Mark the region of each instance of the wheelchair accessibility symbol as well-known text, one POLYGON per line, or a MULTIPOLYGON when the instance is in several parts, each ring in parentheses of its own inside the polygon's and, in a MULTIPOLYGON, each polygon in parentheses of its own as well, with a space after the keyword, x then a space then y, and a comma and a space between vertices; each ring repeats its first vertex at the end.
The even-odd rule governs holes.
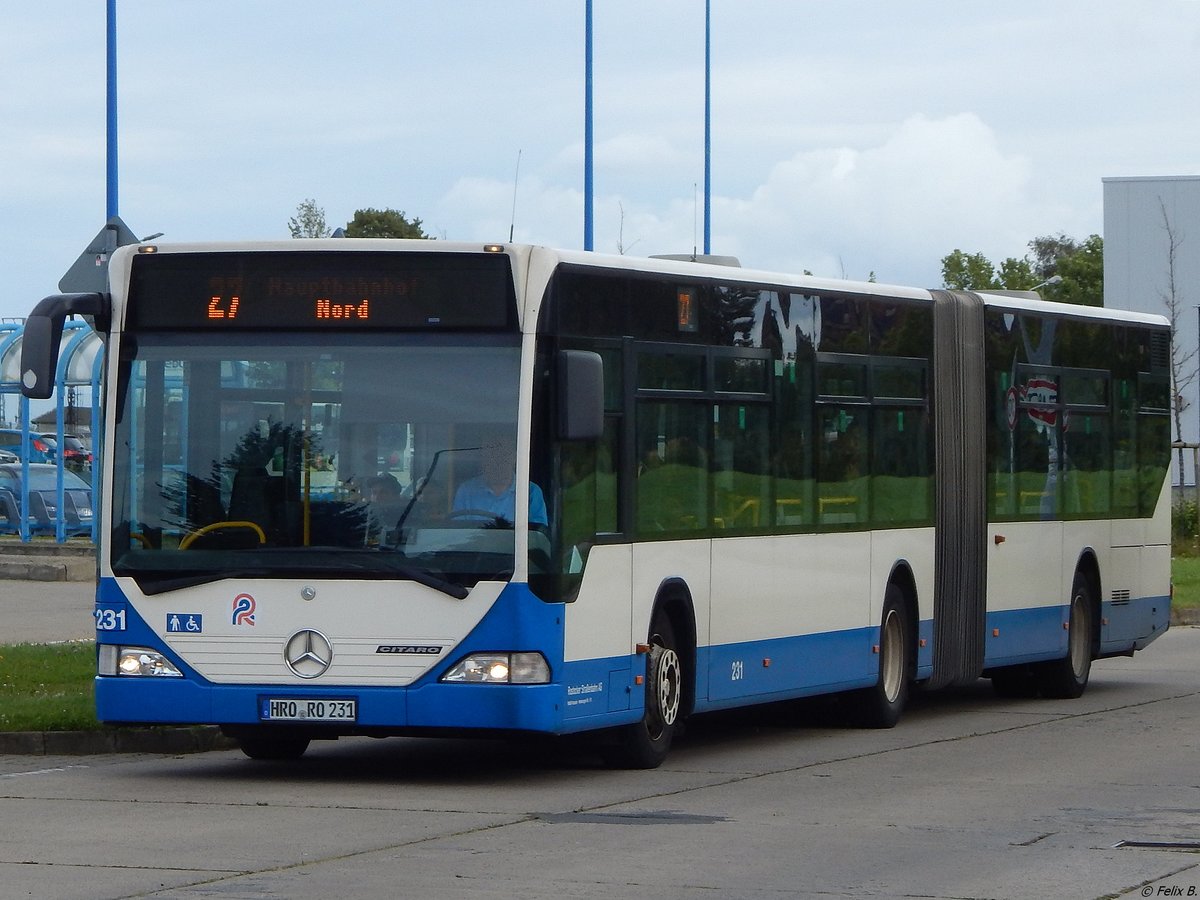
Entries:
POLYGON ((167 633, 191 633, 195 634, 202 633, 203 629, 202 622, 203 618, 202 614, 186 613, 169 613, 167 619, 167 633))

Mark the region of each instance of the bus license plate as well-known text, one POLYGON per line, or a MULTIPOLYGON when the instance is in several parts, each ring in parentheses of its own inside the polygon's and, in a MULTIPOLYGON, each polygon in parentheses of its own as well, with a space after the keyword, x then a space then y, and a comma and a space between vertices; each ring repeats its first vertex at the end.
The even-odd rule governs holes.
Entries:
POLYGON ((357 715, 357 705, 355 699, 306 699, 284 698, 263 698, 260 719, 272 721, 324 721, 355 722, 357 715))

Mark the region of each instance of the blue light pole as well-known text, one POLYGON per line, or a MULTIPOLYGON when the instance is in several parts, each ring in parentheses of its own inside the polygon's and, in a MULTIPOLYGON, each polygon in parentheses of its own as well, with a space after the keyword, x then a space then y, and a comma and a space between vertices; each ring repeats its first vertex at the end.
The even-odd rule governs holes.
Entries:
POLYGON ((705 255, 711 254, 711 0, 705 1, 705 86, 704 109, 704 202, 703 251, 705 255))
POLYGON ((584 159, 584 232, 583 250, 593 251, 593 208, 594 198, 593 175, 593 89, 592 76, 593 54, 593 34, 592 30, 593 12, 593 0, 586 0, 585 7, 585 136, 584 159))
POLYGON ((107 0, 107 94, 106 103, 107 125, 107 220, 111 220, 118 215, 117 145, 117 97, 116 74, 116 0, 107 0))

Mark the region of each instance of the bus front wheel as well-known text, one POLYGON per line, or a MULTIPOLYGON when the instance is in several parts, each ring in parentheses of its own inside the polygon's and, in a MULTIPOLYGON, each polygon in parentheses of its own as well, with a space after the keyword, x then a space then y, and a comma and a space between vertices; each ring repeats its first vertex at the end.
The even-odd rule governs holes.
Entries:
POLYGON ((310 743, 309 738, 293 734, 282 734, 252 733, 251 731, 239 730, 230 735, 237 740, 244 755, 253 760, 290 760, 299 759, 306 751, 310 743))
POLYGON ((652 624, 647 657, 645 711, 641 721, 618 729, 614 735, 614 743, 604 749, 606 762, 613 767, 635 769, 656 769, 666 758, 673 740, 681 724, 685 671, 671 620, 660 611, 655 616, 652 624))

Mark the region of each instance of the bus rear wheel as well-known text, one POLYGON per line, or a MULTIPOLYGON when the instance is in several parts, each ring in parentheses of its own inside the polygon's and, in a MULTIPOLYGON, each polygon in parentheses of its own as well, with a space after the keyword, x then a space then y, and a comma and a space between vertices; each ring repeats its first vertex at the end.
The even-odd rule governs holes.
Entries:
POLYGON ((1063 658, 1039 664, 1033 669, 1042 696, 1055 699, 1075 699, 1083 694, 1089 681, 1091 664, 1093 659, 1097 624, 1091 585, 1083 573, 1077 573, 1072 586, 1068 628, 1068 653, 1063 658))
POLYGON ((1038 678, 1032 666, 1028 665, 1018 665, 991 670, 988 676, 991 680, 994 693, 999 697, 1007 699, 1023 699, 1036 698, 1039 693, 1038 678))
POLYGON ((603 750, 606 762, 614 768, 643 769, 658 768, 666 758, 674 738, 681 726, 686 672, 670 619, 660 611, 655 616, 652 624, 647 657, 645 711, 641 721, 618 729, 613 736, 614 742, 603 750))
POLYGON ((874 728, 890 728, 896 725, 907 703, 914 666, 911 629, 902 591, 896 584, 890 584, 885 593, 879 640, 879 673, 877 683, 872 687, 853 694, 855 723, 861 727, 874 728))

